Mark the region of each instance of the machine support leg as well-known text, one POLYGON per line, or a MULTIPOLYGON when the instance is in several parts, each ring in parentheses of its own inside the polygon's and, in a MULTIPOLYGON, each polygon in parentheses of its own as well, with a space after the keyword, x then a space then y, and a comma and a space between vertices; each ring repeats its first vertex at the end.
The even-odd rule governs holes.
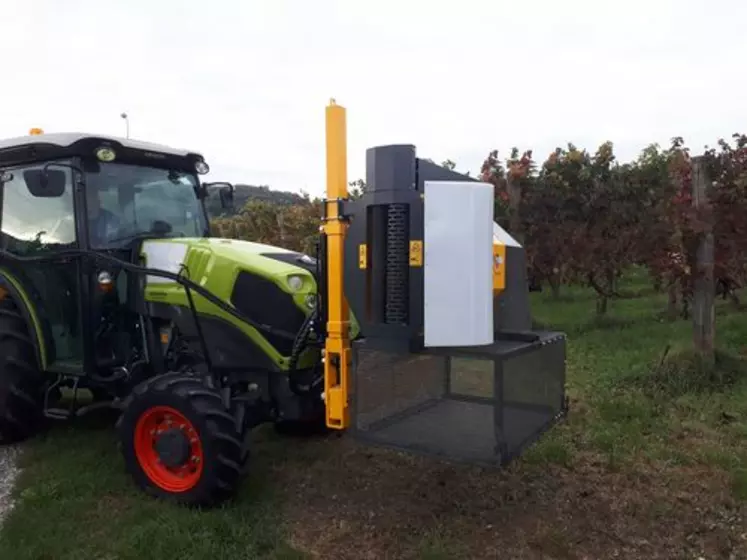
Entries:
POLYGON ((348 389, 351 356, 349 334, 349 308, 344 293, 344 244, 347 225, 342 216, 340 201, 348 198, 347 183, 346 119, 345 109, 332 100, 326 109, 326 154, 327 182, 326 219, 324 228, 327 239, 327 335, 325 345, 324 375, 325 379, 326 424, 331 429, 345 429, 349 426, 348 389))

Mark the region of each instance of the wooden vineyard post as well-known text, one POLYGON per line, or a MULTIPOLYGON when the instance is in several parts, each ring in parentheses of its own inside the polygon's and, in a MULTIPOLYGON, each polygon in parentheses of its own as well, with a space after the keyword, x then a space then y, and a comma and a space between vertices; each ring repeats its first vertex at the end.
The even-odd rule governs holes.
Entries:
POLYGON ((707 194, 707 190, 710 183, 704 159, 698 157, 693 159, 692 176, 693 204, 699 214, 703 219, 703 230, 698 237, 694 290, 693 319, 693 337, 695 349, 706 364, 713 365, 715 358, 715 300, 714 253, 713 216, 707 194))

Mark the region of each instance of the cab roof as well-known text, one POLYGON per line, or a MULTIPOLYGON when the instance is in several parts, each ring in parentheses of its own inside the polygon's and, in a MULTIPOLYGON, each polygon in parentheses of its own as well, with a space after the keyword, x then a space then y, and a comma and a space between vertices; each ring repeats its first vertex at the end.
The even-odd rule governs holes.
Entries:
POLYGON ((67 148, 82 140, 93 139, 112 142, 128 148, 165 153, 185 157, 191 154, 200 155, 195 152, 182 149, 177 149, 164 145, 134 140, 120 137, 76 132, 53 133, 23 136, 12 138, 0 139, 0 150, 8 148, 30 145, 49 144, 67 148))
POLYGON ((121 153, 150 155, 152 157, 165 157, 171 160, 185 158, 190 161, 204 160, 203 155, 197 152, 184 149, 179 149, 164 145, 114 136, 75 132, 61 132, 22 136, 0 140, 0 165, 7 164, 19 164, 36 160, 78 156, 93 155, 95 149, 103 145, 110 147, 121 153))

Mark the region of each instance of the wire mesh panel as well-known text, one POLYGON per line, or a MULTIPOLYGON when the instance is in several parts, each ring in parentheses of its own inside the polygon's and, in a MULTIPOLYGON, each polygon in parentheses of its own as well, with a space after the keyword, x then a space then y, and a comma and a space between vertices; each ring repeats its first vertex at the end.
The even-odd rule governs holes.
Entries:
POLYGON ((354 343, 354 360, 352 418, 354 435, 366 442, 478 464, 503 464, 519 453, 524 447, 552 425, 565 411, 565 339, 560 335, 542 333, 536 341, 500 340, 489 346, 432 350, 417 354, 398 354, 366 347, 365 341, 354 343))
POLYGON ((394 418, 421 408, 442 397, 445 390, 445 360, 440 357, 418 354, 399 354, 377 350, 368 350, 358 343, 354 353, 355 369, 353 393, 356 427, 362 430, 368 430, 373 426, 388 422, 394 418))
POLYGON ((565 391, 565 338, 559 335, 548 334, 535 343, 515 351, 497 362, 499 369, 496 373, 496 382, 499 386, 496 392, 501 402, 500 417, 496 427, 503 447, 502 452, 505 459, 513 458, 545 431, 561 416, 565 413, 566 404, 565 391))

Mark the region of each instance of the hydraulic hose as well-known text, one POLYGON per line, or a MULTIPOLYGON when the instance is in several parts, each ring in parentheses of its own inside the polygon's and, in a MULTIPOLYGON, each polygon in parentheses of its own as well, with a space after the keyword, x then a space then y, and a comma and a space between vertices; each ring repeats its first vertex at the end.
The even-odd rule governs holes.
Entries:
POLYGON ((289 359, 289 369, 288 373, 290 386, 292 391, 297 394, 305 394, 307 391, 300 390, 298 382, 294 378, 297 368, 298 361, 302 352, 306 349, 309 335, 313 327, 315 321, 318 315, 316 309, 308 315, 300 329, 298 335, 295 340, 292 349, 291 355, 289 359))
POLYGON ((80 249, 62 251, 50 256, 19 256, 0 248, 0 256, 12 261, 23 263, 43 263, 79 257, 87 257, 112 263, 127 271, 143 275, 157 276, 169 279, 185 287, 185 289, 194 291, 227 313, 260 331, 286 339, 296 341, 299 333, 291 333, 253 320, 226 303, 198 284, 180 274, 136 265, 101 252, 80 249))
POLYGON ((300 355, 306 347, 308 336, 313 326, 313 323, 317 315, 316 311, 314 311, 306 317, 294 341, 290 358, 289 359, 289 369, 291 372, 295 371, 300 355))

